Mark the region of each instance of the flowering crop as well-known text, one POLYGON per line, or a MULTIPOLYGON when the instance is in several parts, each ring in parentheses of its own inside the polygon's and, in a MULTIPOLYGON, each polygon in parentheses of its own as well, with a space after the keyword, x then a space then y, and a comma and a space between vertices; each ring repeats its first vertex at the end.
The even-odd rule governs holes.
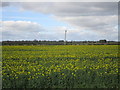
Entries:
POLYGON ((2 46, 2 70, 3 88, 54 88, 117 88, 118 86, 118 45, 53 45, 49 46, 45 45, 41 46, 2 46))

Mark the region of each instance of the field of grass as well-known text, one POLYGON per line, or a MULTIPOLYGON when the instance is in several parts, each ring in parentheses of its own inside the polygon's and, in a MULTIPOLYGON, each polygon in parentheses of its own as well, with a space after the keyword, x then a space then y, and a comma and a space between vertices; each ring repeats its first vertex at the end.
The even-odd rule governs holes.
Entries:
POLYGON ((52 45, 50 46, 44 45, 42 46, 2 46, 2 80, 3 88, 118 88, 118 59, 118 46, 116 45, 58 45, 52 45))

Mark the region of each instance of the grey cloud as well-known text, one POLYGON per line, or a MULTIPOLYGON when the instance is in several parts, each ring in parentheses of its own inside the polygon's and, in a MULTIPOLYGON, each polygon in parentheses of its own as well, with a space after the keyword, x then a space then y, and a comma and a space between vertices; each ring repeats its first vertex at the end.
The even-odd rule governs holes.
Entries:
POLYGON ((3 21, 2 24, 2 28, 1 26, 2 30, 2 31, 0 31, 1 32, 2 32, 3 40, 10 39, 16 40, 19 39, 28 39, 37 38, 38 37, 38 33, 40 32, 44 32, 46 30, 39 24, 34 22, 26 21, 3 21))
POLYGON ((4 6, 14 5, 19 6, 20 4, 21 8, 21 9, 25 10, 29 10, 37 12, 39 12, 47 14, 51 14, 57 16, 65 16, 63 17, 67 16, 65 17, 72 16, 94 16, 99 15, 97 16, 110 15, 117 15, 118 11, 118 3, 116 2, 21 2, 17 3, 13 2, 12 4, 12 2, 10 3, 4 2, 3 5, 4 6))
POLYGON ((75 30, 72 31, 68 30, 67 37, 68 40, 82 40, 80 41, 89 40, 99 40, 101 37, 99 34, 93 31, 85 30, 87 31, 82 30, 78 30, 74 31, 75 30))
POLYGON ((0 7, 3 7, 10 6, 10 2, 0 2, 0 7))
POLYGON ((63 21, 65 21, 73 26, 87 28, 85 29, 94 30, 98 31, 95 29, 101 29, 103 32, 105 28, 109 26, 112 26, 113 27, 118 24, 117 21, 118 17, 116 16, 80 16, 78 17, 56 17, 56 19, 63 21))
MULTIPOLYGON (((34 11, 43 13, 47 14, 51 14, 54 15, 53 17, 61 21, 66 22, 72 26, 74 26, 80 30, 81 28, 85 30, 88 30, 96 32, 101 35, 101 33, 102 35, 105 31, 107 34, 114 33, 112 32, 114 28, 117 24, 117 22, 118 16, 117 18, 118 12, 118 3, 116 2, 70 2, 62 3, 63 2, 59 3, 28 3, 21 3, 23 9, 28 10, 30 9, 34 11)), ((116 33, 118 32, 113 32, 116 33)))
POLYGON ((114 15, 114 14, 116 15, 117 14, 118 4, 117 2, 61 2, 57 3, 59 2, 54 3, 56 2, 52 2, 50 3, 47 2, 43 3, 21 3, 23 9, 26 10, 31 10, 35 11, 49 14, 53 14, 57 16, 90 16, 97 15, 101 16, 106 15, 114 15))
MULTIPOLYGON (((119 2, 119 0, 17 0, 17 2, 119 2)), ((16 2, 16 0, 4 0, 5 3, 6 1, 9 2, 16 2)))
MULTIPOLYGON (((82 38, 82 40, 88 39, 96 40, 101 38, 102 37, 110 39, 114 39, 115 41, 115 37, 117 40, 117 30, 118 29, 114 30, 116 25, 119 23, 117 23, 118 15, 118 3, 116 2, 42 2, 38 3, 32 2, 26 2, 22 3, 22 2, 16 5, 20 5, 20 9, 23 10, 30 10, 30 11, 42 13, 52 15, 52 18, 56 18, 55 19, 63 22, 67 22, 72 27, 74 27, 78 29, 77 34, 75 31, 71 33, 72 32, 67 33, 69 34, 68 38, 75 40, 74 39, 82 38), (85 30, 89 30, 88 32, 85 30), (83 33, 80 32, 82 31, 83 33)), ((53 37, 53 34, 49 34, 49 33, 46 34, 46 39, 53 39, 55 38, 60 39, 60 37, 58 37, 58 32, 64 39, 64 33, 62 33, 64 29, 61 29, 59 28, 56 34, 53 37)), ((28 27, 27 26, 26 30, 37 30, 38 27, 32 27, 32 29, 31 29, 28 27)), ((44 34, 41 34, 41 36, 45 36, 44 34)), ((20 28, 22 29, 22 24, 20 28)))

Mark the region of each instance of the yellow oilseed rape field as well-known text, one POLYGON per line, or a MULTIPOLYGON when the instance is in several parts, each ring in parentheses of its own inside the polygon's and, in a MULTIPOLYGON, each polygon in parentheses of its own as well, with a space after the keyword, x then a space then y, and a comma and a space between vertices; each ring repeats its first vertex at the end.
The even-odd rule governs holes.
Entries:
POLYGON ((118 45, 43 45, 39 46, 2 46, 2 88, 118 88, 119 75, 118 72, 118 58, 119 60, 118 53, 118 45))

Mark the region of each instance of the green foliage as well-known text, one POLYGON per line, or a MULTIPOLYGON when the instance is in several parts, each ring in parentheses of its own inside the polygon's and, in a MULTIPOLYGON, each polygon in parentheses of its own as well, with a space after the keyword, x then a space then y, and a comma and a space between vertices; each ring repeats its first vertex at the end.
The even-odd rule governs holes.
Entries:
POLYGON ((2 54, 4 55, 2 56, 3 62, 2 69, 3 79, 3 88, 118 88, 118 57, 118 46, 116 45, 98 45, 100 46, 94 45, 89 45, 85 46, 83 45, 77 46, 73 45, 49 46, 45 45, 47 46, 2 46, 3 50, 2 54))

